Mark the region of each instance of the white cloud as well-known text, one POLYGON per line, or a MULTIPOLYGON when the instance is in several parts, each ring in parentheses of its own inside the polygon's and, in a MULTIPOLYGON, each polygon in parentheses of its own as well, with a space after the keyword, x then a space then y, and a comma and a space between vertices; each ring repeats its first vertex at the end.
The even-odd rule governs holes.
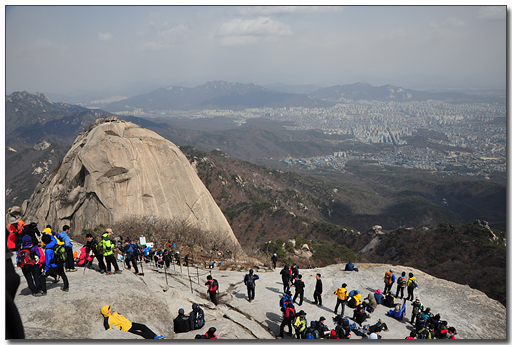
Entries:
POLYGON ((249 16, 266 15, 264 16, 279 14, 300 14, 304 13, 325 12, 339 12, 343 10, 343 6, 246 6, 242 7, 238 7, 236 12, 240 15, 249 16))
POLYGON ((269 17, 259 17, 255 19, 242 20, 238 18, 222 24, 218 31, 218 36, 285 36, 293 34, 291 28, 287 25, 274 20, 269 17))
POLYGON ((104 42, 111 40, 113 37, 113 35, 107 32, 105 33, 99 33, 99 39, 102 41, 106 41, 104 42))
POLYGON ((481 6, 478 12, 477 18, 487 20, 504 20, 506 17, 506 6, 481 6))

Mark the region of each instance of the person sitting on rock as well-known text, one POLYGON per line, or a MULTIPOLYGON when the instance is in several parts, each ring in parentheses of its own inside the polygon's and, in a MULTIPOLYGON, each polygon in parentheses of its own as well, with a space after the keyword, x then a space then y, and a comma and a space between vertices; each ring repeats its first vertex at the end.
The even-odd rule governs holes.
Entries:
POLYGON ((382 336, 380 334, 381 330, 382 329, 379 328, 375 329, 375 331, 369 334, 368 339, 382 339, 382 336))
POLYGON ((421 316, 424 318, 427 323, 430 323, 431 318, 434 316, 432 312, 431 313, 430 308, 427 307, 424 311, 421 312, 421 316))
POLYGON ((316 322, 316 328, 318 331, 321 339, 322 338, 328 338, 330 333, 330 331, 326 324, 325 325, 326 318, 322 316, 321 316, 318 322, 316 322))
POLYGON ((382 305, 383 305, 390 308, 394 308, 396 304, 394 301, 395 301, 395 299, 391 294, 389 291, 385 296, 384 301, 383 299, 382 305))
POLYGON ((368 318, 371 316, 366 313, 362 304, 360 304, 354 309, 353 313, 353 317, 352 319, 358 323, 360 325, 368 318))
POLYGON ((184 309, 180 308, 178 312, 178 316, 174 319, 174 332, 177 333, 182 333, 189 332, 191 329, 189 316, 185 314, 184 309))
POLYGON ((142 337, 145 339, 161 339, 165 337, 162 335, 158 335, 151 330, 146 325, 129 321, 126 317, 116 312, 112 313, 111 307, 110 305, 106 305, 101 308, 101 312, 104 317, 104 324, 105 330, 114 329, 130 332, 131 333, 142 337))
POLYGON ((376 290, 374 294, 375 299, 377 303, 378 304, 382 304, 382 301, 384 297, 382 294, 380 289, 376 289, 376 290))
POLYGON ((362 296, 361 295, 359 291, 360 290, 352 290, 349 294, 349 298, 347 302, 347 306, 351 308, 355 308, 356 307, 361 303, 360 301, 362 296))
POLYGON ((349 261, 346 265, 345 267, 345 271, 353 271, 354 269, 354 265, 350 259, 349 261))
POLYGON ((404 339, 416 339, 416 335, 417 337, 416 330, 415 332, 414 330, 410 332, 409 336, 408 336, 404 339))
POLYGON ((400 304, 398 304, 396 305, 394 310, 392 310, 388 311, 386 315, 393 317, 399 321, 402 321, 404 314, 405 316, 406 307, 406 303, 404 298, 404 302, 402 306, 400 308, 400 304))
POLYGON ((203 309, 198 306, 197 303, 193 303, 192 306, 192 311, 189 313, 190 329, 191 330, 199 329, 203 327, 205 323, 204 313, 203 309))
POLYGON ((377 323, 373 325, 368 326, 367 330, 370 333, 376 332, 377 329, 384 330, 385 332, 389 331, 387 324, 382 322, 380 318, 377 323))
POLYGON ((377 308, 377 304, 378 305, 374 295, 375 294, 369 293, 367 297, 364 299, 363 304, 367 309, 367 311, 372 312, 377 308))
POLYGON ((206 333, 205 332, 206 339, 217 339, 216 330, 216 328, 214 327, 210 327, 206 333))

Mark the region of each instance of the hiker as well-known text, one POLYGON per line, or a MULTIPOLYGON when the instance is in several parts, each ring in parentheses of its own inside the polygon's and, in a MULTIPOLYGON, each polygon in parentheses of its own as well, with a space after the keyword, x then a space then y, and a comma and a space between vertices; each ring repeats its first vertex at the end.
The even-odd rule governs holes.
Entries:
POLYGON ((390 308, 394 308, 396 304, 395 302, 394 304, 395 299, 391 294, 390 292, 387 292, 383 301, 382 304, 383 305, 390 308))
POLYGON ((292 266, 291 269, 291 275, 290 280, 292 283, 293 286, 294 282, 297 278, 299 274, 299 269, 295 262, 292 266))
POLYGON ((350 259, 349 261, 346 265, 345 267, 345 271, 353 271, 354 269, 354 265, 350 259))
POLYGON ((291 295, 292 295, 290 290, 288 290, 285 295, 281 298, 280 303, 281 310, 283 313, 289 303, 293 309, 294 307, 293 300, 291 295))
POLYGON ((128 270, 131 270, 131 266, 132 264, 134 268, 134 272, 137 276, 139 274, 137 261, 138 257, 138 249, 136 245, 137 244, 132 244, 130 239, 126 238, 124 242, 125 246, 124 248, 121 248, 121 251, 124 252, 126 257, 125 262, 128 270))
POLYGON ((9 233, 7 237, 7 246, 9 250, 15 251, 20 249, 20 238, 19 237, 23 230, 23 228, 26 224, 22 219, 18 220, 14 217, 11 217, 10 222, 8 226, 9 233))
POLYGON ((399 321, 402 321, 404 314, 405 316, 406 307, 406 303, 404 298, 404 302, 400 308, 400 304, 397 304, 394 309, 387 312, 386 315, 393 317, 399 321))
POLYGON ((167 269, 170 267, 170 263, 172 262, 172 252, 171 255, 167 249, 165 249, 163 253, 163 257, 162 258, 164 262, 167 269))
POLYGON ((184 258, 185 263, 184 266, 189 266, 189 256, 187 253, 184 258))
POLYGON ((369 293, 367 297, 363 300, 363 306, 366 307, 367 311, 371 313, 374 312, 378 305, 373 293, 369 293))
POLYGON ((382 301, 384 297, 383 296, 380 289, 376 289, 374 295, 375 301, 376 299, 377 304, 382 304, 382 301))
POLYGON ((332 319, 337 322, 337 326, 335 328, 335 334, 338 340, 339 339, 350 339, 351 337, 351 332, 350 325, 348 319, 344 319, 339 316, 336 316, 336 317, 332 319))
POLYGON ((322 299, 321 295, 323 291, 322 283, 321 279, 321 275, 322 274, 318 273, 316 275, 316 283, 315 290, 313 295, 314 299, 314 304, 318 304, 318 306, 322 306, 322 299))
POLYGON ((414 330, 410 332, 409 336, 408 336, 404 339, 416 339, 416 330, 415 332, 414 330))
POLYGON ((281 276, 283 284, 283 288, 285 293, 290 289, 290 278, 291 276, 288 264, 285 264, 284 268, 280 271, 281 276))
POLYGON ((273 266, 273 270, 277 269, 276 268, 277 263, 278 259, 278 257, 276 253, 275 252, 271 258, 272 266, 273 266))
POLYGON ((176 261, 177 265, 180 265, 181 267, 180 254, 179 256, 179 251, 177 251, 174 255, 174 257, 176 261))
POLYGON ((412 307, 412 309, 411 324, 414 324, 414 321, 416 317, 418 317, 423 310, 423 306, 421 302, 419 297, 416 297, 416 298, 415 302, 411 303, 412 307))
MULTIPOLYGON (((94 256, 98 262, 99 269, 102 274, 106 272, 106 267, 103 260, 104 257, 100 250, 103 250, 103 247, 98 248, 98 244, 95 237, 94 238, 92 234, 88 233, 87 235, 86 233, 86 244, 85 244, 88 251, 88 254, 91 250, 93 252, 94 256)), ((92 267, 92 260, 89 265, 92 267)))
POLYGON ((194 330, 199 329, 203 327, 205 323, 204 313, 203 309, 199 307, 197 303, 193 303, 192 306, 192 310, 189 314, 190 330, 194 330))
POLYGON ((114 246, 110 238, 110 234, 113 234, 112 229, 106 229, 106 230, 102 235, 102 240, 99 244, 103 247, 104 253, 103 255, 105 259, 107 267, 107 274, 112 274, 111 268, 113 264, 115 271, 115 273, 121 273, 121 271, 120 271, 113 253, 114 246))
POLYGON ((120 314, 116 312, 112 313, 111 307, 110 305, 106 305, 101 308, 101 313, 104 317, 104 324, 105 330, 114 329, 125 331, 129 332, 136 335, 141 336, 145 339, 161 339, 165 337, 162 335, 157 335, 150 329, 146 325, 134 322, 130 322, 127 318, 120 314))
POLYGON ((178 311, 178 315, 174 320, 174 332, 177 333, 182 333, 189 332, 191 329, 190 319, 188 315, 185 315, 184 309, 180 308, 178 311))
POLYGON ((351 308, 355 308, 356 307, 361 303, 360 301, 362 297, 359 291, 360 290, 353 290, 348 294, 349 298, 347 301, 347 306, 351 308))
POLYGON ((402 299, 404 296, 404 290, 407 285, 407 281, 406 272, 402 272, 401 277, 400 276, 397 280, 397 285, 396 298, 398 298, 402 299), (399 295, 400 293, 400 297, 399 295))
POLYGON ((44 255, 45 255, 45 273, 41 277, 41 287, 43 295, 47 293, 46 284, 46 277, 54 275, 55 273, 62 277, 64 285, 61 289, 66 292, 69 292, 69 282, 64 270, 64 260, 61 259, 60 255, 56 256, 54 250, 57 246, 57 242, 55 238, 47 234, 42 235, 42 240, 46 243, 44 255))
POLYGON ((218 283, 216 279, 212 279, 214 278, 210 275, 207 276, 207 282, 204 284, 208 286, 208 291, 210 298, 211 302, 215 304, 216 305, 218 304, 217 299, 218 283))
POLYGON ((431 312, 429 307, 428 306, 425 310, 420 312, 421 316, 427 323, 431 323, 431 319, 434 316, 432 312, 431 312))
POLYGON ((253 269, 250 269, 248 274, 245 275, 244 280, 244 284, 246 285, 247 289, 248 301, 251 302, 255 297, 255 281, 259 279, 259 276, 255 274, 254 273, 253 269))
POLYGON ((66 250, 67 258, 65 265, 66 265, 66 272, 73 272, 77 270, 74 268, 73 251, 73 245, 70 240, 69 235, 70 228, 68 225, 64 225, 61 232, 58 234, 58 238, 63 242, 64 242, 64 246, 66 250))
POLYGON ((17 240, 18 238, 18 245, 20 248, 22 239, 25 235, 29 235, 32 241, 32 245, 36 245, 39 243, 39 239, 41 235, 41 233, 37 227, 37 225, 34 221, 30 223, 25 225, 22 230, 18 235, 17 240))
POLYGON ((370 333, 368 337, 368 339, 382 339, 382 336, 380 334, 381 330, 382 329, 378 328, 373 331, 375 332, 370 333))
POLYGON ((390 270, 385 273, 384 281, 385 285, 385 287, 383 293, 384 294, 391 291, 392 285, 394 284, 395 280, 394 270, 391 268, 390 270))
POLYGON ((32 244, 32 239, 29 235, 25 235, 22 239, 22 243, 21 248, 17 253, 17 257, 18 267, 20 267, 29 287, 34 297, 42 296, 44 294, 40 291, 41 289, 40 274, 40 267, 39 263, 40 259, 40 254, 32 244))
POLYGON ((308 314, 303 310, 300 310, 295 319, 294 326, 296 333, 297 340, 298 339, 305 339, 305 333, 307 325, 307 321, 305 316, 308 314))
POLYGON ((352 319, 356 322, 361 326, 364 321, 368 318, 370 318, 370 314, 369 316, 365 311, 364 307, 360 303, 354 310, 352 319))
POLYGON ((416 279, 413 274, 412 271, 410 274, 409 272, 409 277, 407 281, 407 289, 408 295, 406 299, 412 301, 413 301, 414 297, 414 289, 417 285, 416 283, 416 279))
POLYGON ((316 329, 317 329, 320 336, 320 338, 328 338, 330 331, 326 324, 325 323, 326 318, 322 316, 321 316, 318 322, 316 322, 316 329))
POLYGON ((386 332, 389 331, 388 327, 386 323, 382 323, 381 319, 379 319, 377 323, 373 325, 368 326, 367 330, 368 330, 369 333, 375 332, 378 328, 379 329, 383 330, 382 329, 386 332))
POLYGON ((282 307, 283 313, 283 319, 280 326, 280 332, 279 337, 283 338, 284 336, 284 330, 285 326, 288 326, 288 330, 289 330, 287 334, 291 337, 292 335, 292 321, 294 318, 296 313, 294 308, 293 305, 290 300, 287 304, 285 301, 285 305, 284 310, 282 307))
POLYGON ((293 302, 296 303, 296 298, 299 297, 300 297, 300 303, 297 304, 300 306, 301 306, 303 302, 303 300, 305 284, 303 281, 302 276, 303 275, 299 274, 294 284, 295 288, 295 293, 293 298, 293 302))
POLYGON ((217 339, 216 333, 216 328, 214 327, 210 327, 206 333, 205 332, 206 339, 217 339))
POLYGON ((85 245, 80 249, 80 253, 77 259, 76 265, 80 267, 82 267, 86 266, 89 268, 91 268, 91 264, 94 257, 89 256, 88 251, 86 246, 85 245))
POLYGON ((348 295, 347 288, 346 290, 347 284, 343 282, 342 286, 335 291, 334 294, 337 295, 337 301, 336 305, 334 309, 334 313, 337 314, 338 306, 341 305, 341 317, 345 316, 344 315, 345 307, 347 305, 348 295))

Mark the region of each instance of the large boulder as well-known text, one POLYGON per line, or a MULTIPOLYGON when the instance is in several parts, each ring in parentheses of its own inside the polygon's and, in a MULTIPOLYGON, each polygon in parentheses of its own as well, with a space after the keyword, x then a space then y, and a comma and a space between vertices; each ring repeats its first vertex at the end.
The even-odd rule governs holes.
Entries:
POLYGON ((185 220, 206 231, 218 233, 219 237, 230 240, 238 246, 238 242, 227 220, 209 192, 197 175, 185 156, 176 145, 155 133, 130 122, 121 121, 114 117, 97 120, 90 129, 80 134, 58 168, 51 176, 42 179, 30 199, 27 208, 21 217, 26 221, 35 221, 39 224, 49 224, 60 230, 63 225, 70 225, 72 233, 81 234, 82 229, 91 229, 101 224, 108 225, 134 215, 161 217, 179 220, 185 220))

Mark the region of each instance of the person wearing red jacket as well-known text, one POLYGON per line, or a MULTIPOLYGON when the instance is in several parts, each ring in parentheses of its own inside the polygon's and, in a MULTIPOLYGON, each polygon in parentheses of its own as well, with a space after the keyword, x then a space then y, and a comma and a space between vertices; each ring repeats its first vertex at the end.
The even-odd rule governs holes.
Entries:
POLYGON ((218 283, 216 279, 212 279, 214 278, 210 275, 207 276, 207 282, 204 284, 208 286, 208 291, 210 298, 211 301, 216 305, 218 304, 217 299, 218 283))
POLYGON ((292 332, 292 324, 291 326, 292 321, 295 316, 296 313, 294 308, 292 304, 291 303, 287 303, 285 309, 283 313, 283 320, 280 326, 280 333, 279 337, 283 338, 284 336, 284 329, 287 324, 288 326, 289 330, 287 334, 291 337, 293 333, 292 332))
POLYGON ((216 328, 214 327, 210 327, 206 333, 205 332, 206 339, 217 339, 217 335, 215 334, 216 330, 216 328))

